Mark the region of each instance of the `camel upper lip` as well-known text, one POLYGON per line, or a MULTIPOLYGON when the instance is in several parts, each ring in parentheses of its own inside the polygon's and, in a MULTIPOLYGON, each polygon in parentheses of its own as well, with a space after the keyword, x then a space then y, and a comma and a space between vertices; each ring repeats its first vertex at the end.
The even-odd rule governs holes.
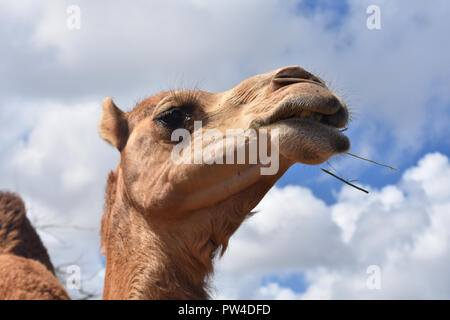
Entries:
POLYGON ((343 128, 346 126, 348 118, 348 114, 345 106, 336 98, 328 99, 324 99, 320 97, 314 97, 294 96, 283 100, 273 113, 266 118, 257 120, 256 124, 260 126, 263 125, 269 125, 281 121, 291 119, 305 120, 306 119, 336 128, 343 128))

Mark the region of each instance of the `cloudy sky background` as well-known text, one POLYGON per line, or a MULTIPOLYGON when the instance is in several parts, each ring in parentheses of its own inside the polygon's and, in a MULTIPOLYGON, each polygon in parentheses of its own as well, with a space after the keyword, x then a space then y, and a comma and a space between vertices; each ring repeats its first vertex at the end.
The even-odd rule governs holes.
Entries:
MULTIPOLYGON (((446 1, 333 1, 329 0, 277 1, 273 0, 219 1, 134 1, 132 7, 128 1, 0 1, 0 188, 18 192, 25 200, 29 215, 39 231, 56 265, 80 264, 83 276, 83 290, 100 294, 103 286, 103 264, 99 249, 99 230, 107 174, 118 163, 118 153, 97 136, 97 126, 103 97, 112 96, 120 107, 129 111, 140 99, 160 91, 180 87, 217 91, 227 90, 246 78, 283 66, 297 64, 323 77, 333 89, 347 101, 352 112, 348 135, 352 141, 352 152, 400 168, 396 172, 345 156, 335 157, 323 166, 348 179, 357 179, 359 184, 370 190, 369 196, 346 186, 321 172, 318 166, 294 165, 258 206, 259 213, 245 223, 233 237, 225 257, 219 261, 213 283, 215 298, 265 298, 269 299, 330 298, 450 298, 450 163, 450 62, 450 42, 446 40, 450 29, 450 4, 446 1), (68 30, 66 8, 73 3, 81 8, 81 30, 68 30), (366 7, 374 4, 381 8, 381 30, 368 30, 366 7), (381 271, 381 290, 367 289, 367 267, 377 265, 381 271)), ((81 292, 69 291, 74 298, 83 296, 81 292)))

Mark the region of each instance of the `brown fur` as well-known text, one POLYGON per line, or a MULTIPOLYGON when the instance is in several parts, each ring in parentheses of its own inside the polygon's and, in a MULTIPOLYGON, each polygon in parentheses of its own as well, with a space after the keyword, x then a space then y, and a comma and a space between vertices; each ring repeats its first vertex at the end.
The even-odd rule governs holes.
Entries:
POLYGON ((16 195, 9 193, 0 192, 0 299, 67 299, 69 298, 65 290, 57 279, 54 273, 54 269, 47 252, 38 235, 32 226, 25 214, 25 208, 21 199, 16 195))
MULTIPOLYGON (((214 257, 226 250, 229 239, 262 198, 293 163, 318 164, 335 154, 347 151, 350 142, 334 128, 346 126, 348 115, 346 105, 326 87, 321 80, 297 66, 283 68, 247 79, 233 89, 220 93, 181 90, 159 93, 144 100, 128 113, 119 110, 109 97, 104 101, 102 119, 99 127, 102 138, 120 150, 121 158, 116 171, 111 173, 107 181, 105 210, 102 220, 101 233, 102 247, 107 260, 103 299, 208 299, 208 278, 212 274, 214 257), (204 129, 245 129, 262 126, 281 129, 279 169, 274 175, 260 175, 261 164, 235 164, 231 165, 183 164, 175 165, 170 156, 175 143, 170 140, 171 130, 158 122, 159 116, 170 108, 178 108, 189 113, 181 127, 189 130, 191 137, 195 139, 191 120, 201 120, 204 129), (315 118, 304 119, 312 114, 315 118)), ((215 143, 202 141, 202 146, 215 143)))

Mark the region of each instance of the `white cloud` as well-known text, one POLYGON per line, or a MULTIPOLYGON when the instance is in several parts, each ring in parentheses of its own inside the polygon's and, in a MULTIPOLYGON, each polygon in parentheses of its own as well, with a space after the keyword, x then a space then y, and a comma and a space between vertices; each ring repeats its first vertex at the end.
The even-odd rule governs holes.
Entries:
MULTIPOLYGON (((31 195, 43 203, 54 205, 55 217, 60 216, 62 212, 75 218, 80 209, 90 210, 94 209, 98 211, 97 216, 102 212, 103 190, 108 172, 117 164, 118 154, 111 148, 107 148, 98 135, 97 126, 100 116, 101 107, 99 103, 86 103, 68 106, 50 103, 42 105, 34 113, 34 122, 26 136, 21 139, 9 148, 2 158, 3 185, 26 196, 31 195)), ((18 123, 21 119, 15 119, 18 123)), ((91 219, 83 221, 87 223, 91 219)))
POLYGON ((269 283, 268 285, 260 287, 258 292, 261 298, 259 299, 264 299, 285 300, 291 300, 298 299, 298 295, 295 294, 291 289, 287 288, 280 287, 277 283, 269 283))
POLYGON ((347 186, 342 187, 334 204, 327 206, 303 187, 293 186, 272 189, 258 207, 259 213, 248 221, 230 241, 229 251, 218 264, 216 284, 220 297, 242 298, 277 297, 314 299, 407 298, 450 298, 450 289, 447 270, 450 266, 450 175, 449 158, 437 152, 423 157, 416 166, 406 170, 397 184, 386 186, 380 190, 370 188, 369 196, 347 186), (289 288, 283 288, 275 283, 263 283, 264 277, 275 274, 305 274, 309 285, 305 292, 295 292, 289 288), (381 267, 381 290, 369 290, 366 286, 367 275, 366 270, 371 264, 381 267))

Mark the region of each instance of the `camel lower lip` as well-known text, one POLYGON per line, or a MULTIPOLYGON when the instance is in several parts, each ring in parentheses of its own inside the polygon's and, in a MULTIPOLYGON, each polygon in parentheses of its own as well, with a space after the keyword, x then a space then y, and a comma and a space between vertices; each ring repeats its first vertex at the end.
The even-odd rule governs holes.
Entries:
POLYGON ((300 136, 303 138, 307 137, 311 138, 311 144, 315 141, 327 141, 327 145, 330 146, 334 153, 341 153, 347 151, 350 147, 350 142, 347 136, 342 133, 342 130, 336 127, 319 122, 312 119, 298 118, 291 118, 279 120, 271 124, 270 127, 282 129, 282 135, 300 136))

